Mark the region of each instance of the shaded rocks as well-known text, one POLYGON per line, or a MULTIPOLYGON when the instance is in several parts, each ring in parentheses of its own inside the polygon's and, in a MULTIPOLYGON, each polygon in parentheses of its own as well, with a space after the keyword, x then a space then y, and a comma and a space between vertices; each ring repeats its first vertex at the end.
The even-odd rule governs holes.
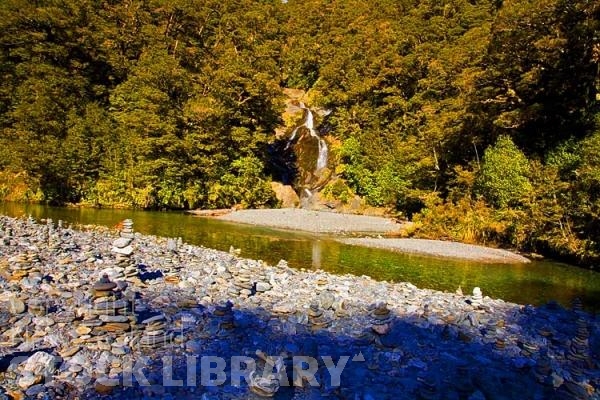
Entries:
POLYGON ((386 335, 390 330, 391 319, 390 312, 385 301, 380 300, 374 304, 373 309, 370 313, 371 320, 372 324, 372 329, 376 334, 381 335, 386 335))
POLYGON ((314 301, 309 305, 308 316, 308 321, 312 330, 317 331, 325 328, 329 326, 330 321, 325 315, 324 311, 320 305, 318 301, 314 301))
POLYGON ((143 348, 147 348, 151 349, 160 347, 170 344, 173 338, 173 333, 168 330, 166 318, 164 314, 160 314, 142 321, 141 323, 144 328, 143 334, 139 342, 139 346, 143 348))

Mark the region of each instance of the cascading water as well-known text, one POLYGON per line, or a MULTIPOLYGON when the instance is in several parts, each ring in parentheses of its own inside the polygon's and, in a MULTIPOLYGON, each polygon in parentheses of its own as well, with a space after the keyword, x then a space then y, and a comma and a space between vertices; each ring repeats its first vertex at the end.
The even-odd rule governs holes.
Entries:
POLYGON ((294 129, 290 137, 286 146, 286 149, 292 145, 297 135, 300 128, 303 128, 307 129, 311 137, 315 138, 318 142, 318 154, 316 164, 315 173, 327 167, 328 157, 328 147, 326 141, 320 137, 314 127, 314 119, 313 112, 301 102, 299 106, 304 112, 305 116, 303 123, 294 129))

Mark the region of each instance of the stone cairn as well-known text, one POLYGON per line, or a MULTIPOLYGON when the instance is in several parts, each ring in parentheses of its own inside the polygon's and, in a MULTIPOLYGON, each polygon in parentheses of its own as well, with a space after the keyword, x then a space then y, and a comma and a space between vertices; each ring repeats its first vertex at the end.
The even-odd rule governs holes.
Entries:
POLYGON ((481 306, 483 299, 482 291, 479 287, 475 287, 472 294, 471 299, 471 304, 474 308, 478 308, 481 306))
POLYGON ((553 371, 550 358, 545 350, 537 360, 534 371, 537 381, 544 384, 548 386, 552 386, 552 380, 551 376, 553 371))
POLYGON ((506 347, 506 341, 504 338, 500 337, 497 337, 494 343, 494 349, 498 351, 501 351, 505 349, 506 347))
POLYGON ((41 261, 39 255, 34 252, 29 252, 26 254, 20 254, 9 259, 9 267, 11 271, 11 275, 10 280, 15 281, 20 281, 22 278, 29 277, 39 276, 41 279, 41 272, 39 268, 39 265, 41 261))
POLYGON ((135 328, 137 321, 132 309, 132 305, 131 301, 123 297, 116 283, 110 280, 105 273, 92 287, 92 303, 76 330, 82 340, 90 339, 93 336, 100 337, 106 334, 111 334, 118 336, 130 331, 135 328))
POLYGON ((170 343, 173 339, 174 335, 167 327, 167 320, 164 314, 160 314, 143 320, 141 324, 143 325, 144 329, 143 334, 139 341, 140 348, 150 349, 157 348, 170 343))
POLYGON ((172 284, 177 284, 180 280, 181 265, 178 258, 178 245, 176 239, 168 239, 167 244, 167 254, 163 259, 163 263, 160 269, 163 271, 164 277, 165 282, 172 284))
POLYGON ((250 391, 258 396, 267 398, 272 397, 277 393, 281 385, 280 379, 285 370, 284 369, 285 365, 283 357, 269 357, 258 349, 255 354, 265 363, 264 368, 271 372, 267 374, 263 373, 258 373, 257 368, 250 372, 249 376, 249 387, 250 391))
POLYGON ((136 263, 132 260, 133 250, 132 242, 134 237, 133 225, 133 221, 129 219, 123 220, 123 227, 120 233, 120 237, 112 242, 112 252, 116 258, 116 264, 119 270, 119 276, 113 278, 120 278, 121 272, 124 279, 131 282, 137 282, 138 280, 139 272, 136 263))
POLYGON ((231 301, 227 301, 224 305, 217 305, 214 310, 213 314, 219 321, 219 329, 220 333, 225 334, 231 331, 235 328, 235 324, 233 310, 233 304, 231 301))
POLYGON ((376 334, 380 335, 384 335, 388 333, 390 329, 391 325, 391 317, 389 308, 387 306, 387 302, 380 300, 373 305, 373 308, 370 314, 372 329, 376 334))
POLYGON ((314 301, 309 305, 308 316, 308 320, 310 327, 312 331, 316 331, 327 328, 329 326, 330 322, 325 315, 323 310, 320 305, 319 301, 314 301))
POLYGON ((576 322, 576 332, 575 336, 571 341, 567 357, 573 362, 573 365, 582 366, 589 364, 590 360, 589 353, 589 332, 587 327, 587 323, 583 317, 579 317, 576 322))
POLYGON ((242 298, 247 298, 252 294, 252 290, 254 285, 253 280, 253 272, 248 264, 240 261, 236 264, 235 268, 231 271, 234 278, 233 284, 238 296, 242 298))

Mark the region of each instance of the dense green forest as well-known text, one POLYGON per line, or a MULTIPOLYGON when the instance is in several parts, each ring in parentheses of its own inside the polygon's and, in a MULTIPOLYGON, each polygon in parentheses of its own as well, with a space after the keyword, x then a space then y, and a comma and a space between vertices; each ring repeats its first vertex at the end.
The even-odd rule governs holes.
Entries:
POLYGON ((332 110, 327 122, 336 177, 322 192, 345 201, 351 193, 360 195, 367 204, 395 209, 416 221, 416 235, 502 245, 557 256, 590 266, 600 259, 600 2, 593 0, 291 0, 285 2, 261 0, 2 0, 0 4, 0 197, 11 200, 150 208, 228 207, 238 203, 248 207, 277 206, 270 186, 269 147, 282 120, 285 87, 306 90, 312 106, 332 110))

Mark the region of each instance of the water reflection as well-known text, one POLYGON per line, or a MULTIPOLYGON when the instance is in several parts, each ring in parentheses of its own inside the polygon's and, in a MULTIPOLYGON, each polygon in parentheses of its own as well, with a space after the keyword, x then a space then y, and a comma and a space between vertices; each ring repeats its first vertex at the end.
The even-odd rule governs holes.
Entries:
POLYGON ((312 265, 313 269, 321 269, 322 260, 322 241, 320 240, 313 240, 312 243, 312 265))

